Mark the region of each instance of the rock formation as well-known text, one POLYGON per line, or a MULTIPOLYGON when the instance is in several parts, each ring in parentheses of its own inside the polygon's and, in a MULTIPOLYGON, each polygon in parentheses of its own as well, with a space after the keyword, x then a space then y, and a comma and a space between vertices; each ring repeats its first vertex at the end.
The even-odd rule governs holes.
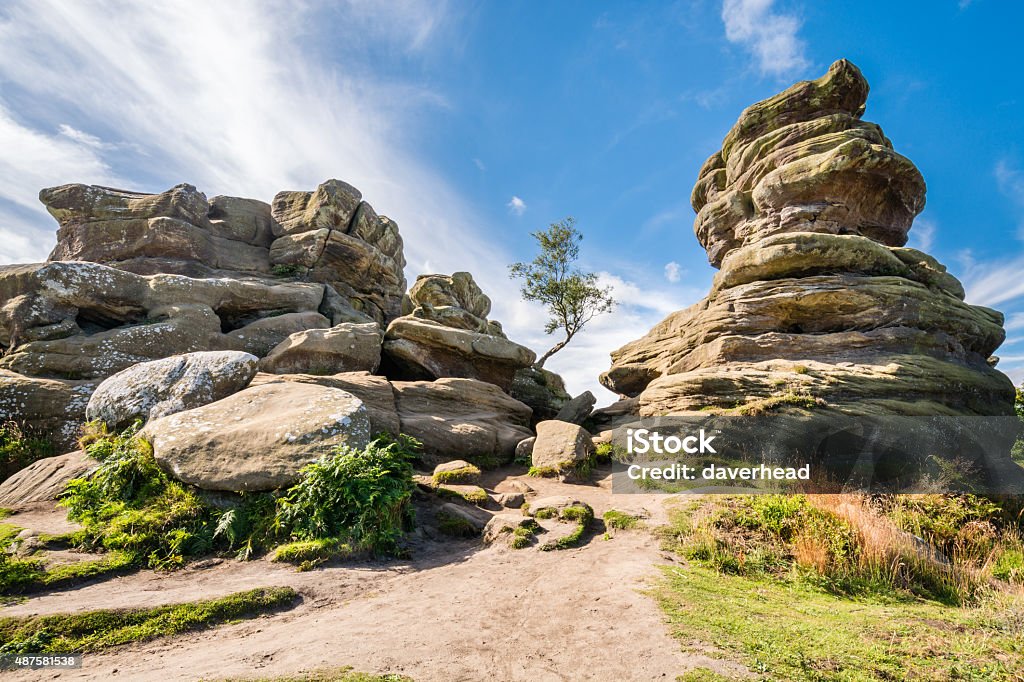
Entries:
POLYGON ((383 361, 387 375, 412 380, 427 380, 448 377, 476 378, 497 385, 506 391, 510 390, 516 371, 530 366, 537 359, 534 351, 506 339, 499 323, 487 320, 486 316, 490 311, 490 301, 477 286, 469 273, 459 272, 452 275, 420 275, 402 303, 403 316, 392 321, 387 328, 383 349, 383 361))
POLYGON ((77 184, 41 190, 40 199, 59 224, 57 244, 47 263, 0 266, 0 421, 14 420, 66 451, 72 447, 87 416, 120 428, 136 419, 149 420, 199 408, 245 388, 255 371, 304 377, 379 371, 389 376, 356 380, 375 433, 417 428, 432 451, 463 450, 457 432, 482 455, 511 458, 516 443, 529 435, 530 408, 506 396, 515 372, 532 364, 534 352, 506 339, 499 323, 487 319, 491 303, 468 273, 421 276, 405 294, 403 243, 395 222, 377 214, 354 187, 338 180, 328 180, 312 191, 280 192, 270 203, 221 195, 210 199, 187 183, 155 195, 77 184), (493 391, 478 381, 454 384, 466 393, 456 401, 448 384, 423 385, 437 378, 477 379, 501 387, 493 391), (222 377, 211 376, 222 359, 233 367, 239 357, 242 363, 222 377), (425 412, 436 409, 443 415, 431 426, 425 412))
POLYGON ((643 416, 683 413, 708 408, 726 408, 786 394, 810 395, 847 414, 1012 415, 1014 390, 1009 379, 994 368, 993 351, 1004 341, 1003 316, 994 310, 964 303, 964 288, 934 258, 904 245, 913 220, 925 205, 925 181, 911 162, 897 153, 877 125, 862 121, 869 85, 855 66, 845 60, 834 63, 821 79, 801 83, 746 109, 701 170, 692 194, 696 235, 718 271, 708 297, 687 309, 673 313, 642 338, 612 352, 612 368, 601 377, 604 386, 631 398, 628 411, 643 416))

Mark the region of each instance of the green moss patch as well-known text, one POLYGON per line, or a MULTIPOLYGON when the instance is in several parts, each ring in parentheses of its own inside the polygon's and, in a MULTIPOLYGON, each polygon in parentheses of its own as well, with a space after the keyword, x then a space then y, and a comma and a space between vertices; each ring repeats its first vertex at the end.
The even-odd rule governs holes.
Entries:
POLYGON ((221 598, 145 609, 125 610, 101 610, 83 613, 0 619, 0 654, 88 652, 214 626, 294 606, 299 597, 291 587, 258 588, 221 598))

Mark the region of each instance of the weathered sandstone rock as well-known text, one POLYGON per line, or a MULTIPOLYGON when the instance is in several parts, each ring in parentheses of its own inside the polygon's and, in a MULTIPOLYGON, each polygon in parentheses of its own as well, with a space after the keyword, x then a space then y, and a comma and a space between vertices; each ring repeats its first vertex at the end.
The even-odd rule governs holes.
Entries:
POLYGON ((157 462, 178 479, 204 489, 235 492, 268 490, 286 487, 296 482, 301 468, 344 444, 357 448, 365 446, 371 439, 370 421, 362 401, 345 391, 296 382, 275 382, 248 388, 220 401, 151 421, 139 435, 151 442, 157 462))
POLYGON ((563 406, 572 399, 565 388, 564 382, 559 375, 546 369, 529 366, 516 371, 509 392, 511 396, 531 407, 534 412, 533 416, 534 422, 555 418, 563 406))
POLYGON ((471 460, 481 457, 496 457, 503 461, 511 460, 519 442, 532 435, 529 429, 531 411, 529 407, 509 397, 494 385, 477 380, 458 378, 446 378, 434 381, 392 382, 402 431, 420 440, 427 455, 440 459, 456 458, 471 460))
POLYGON ((869 87, 858 69, 845 60, 837 62, 819 80, 803 82, 745 110, 718 150, 701 168, 691 199, 697 213, 694 228, 713 265, 720 268, 707 299, 670 315, 644 336, 612 353, 612 366, 600 379, 609 389, 634 398, 615 414, 603 410, 594 418, 608 428, 628 414, 647 416, 677 414, 709 408, 727 409, 792 392, 822 401, 827 408, 854 414, 1012 415, 1013 389, 1010 380, 995 369, 992 354, 1005 338, 1001 313, 965 303, 963 287, 932 257, 904 246, 913 219, 924 207, 925 183, 911 161, 896 153, 877 125, 860 121, 869 87))
POLYGON ((595 448, 590 434, 579 425, 553 420, 537 423, 537 435, 532 450, 532 465, 539 469, 567 469, 576 463, 584 461, 593 455, 595 448))
POLYGON ((510 389, 515 371, 532 364, 536 356, 530 349, 498 336, 449 327, 433 321, 403 317, 395 320, 388 326, 383 347, 389 376, 427 380, 448 377, 472 378, 494 384, 505 390, 510 389))
POLYGON ((77 381, 28 377, 0 368, 0 422, 14 421, 32 433, 49 439, 58 451, 74 449, 80 433, 80 428, 85 420, 86 407, 91 394, 99 381, 77 381))
POLYGON ((246 387, 256 373, 257 357, 238 351, 211 351, 184 354, 134 365, 104 380, 92 395, 86 408, 86 419, 102 421, 114 429, 126 427, 136 420, 147 421, 205 405, 226 397, 246 387))
POLYGON ((313 329, 294 333, 271 350, 259 363, 261 371, 278 374, 333 374, 358 371, 375 372, 380 363, 382 334, 375 322, 361 324, 345 323, 326 329, 313 329))
POLYGON ((0 506, 12 509, 39 502, 50 502, 63 492, 71 480, 85 477, 100 464, 80 450, 57 456, 40 459, 14 474, 0 484, 0 506))
POLYGON ((559 411, 555 417, 555 420, 579 425, 583 423, 591 413, 596 403, 596 398, 589 390, 567 402, 559 411))
POLYGON ((339 180, 328 180, 311 192, 279 192, 272 204, 275 240, 270 246, 269 259, 272 266, 301 268, 311 280, 328 284, 356 310, 383 325, 399 314, 405 288, 403 244, 395 222, 377 214, 362 198, 358 190, 339 180))

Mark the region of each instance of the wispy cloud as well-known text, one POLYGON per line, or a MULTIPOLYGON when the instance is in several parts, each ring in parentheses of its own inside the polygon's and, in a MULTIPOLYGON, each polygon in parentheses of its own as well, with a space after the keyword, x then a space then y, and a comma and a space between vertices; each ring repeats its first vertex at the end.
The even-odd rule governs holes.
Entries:
MULTIPOLYGON (((542 351, 554 341, 543 333, 544 310, 523 302, 505 267, 514 259, 492 240, 494 231, 472 202, 451 187, 431 161, 414 154, 432 112, 448 105, 444 93, 424 89, 421 79, 395 80, 398 69, 377 68, 383 59, 429 60, 453 41, 446 37, 454 29, 449 7, 427 0, 396 3, 346 2, 327 9, 309 4, 193 1, 171 4, 65 3, 54 0, 15 0, 0 9, 0 213, 0 263, 43 260, 53 245, 56 225, 36 199, 40 188, 68 182, 94 183, 158 192, 184 180, 209 193, 271 199, 278 190, 311 188, 333 176, 355 184, 375 207, 398 222, 406 244, 407 274, 470 270, 494 303, 492 317, 502 321, 509 337, 542 351), (338 42, 327 28, 339 19, 346 27, 346 39, 338 42), (111 16, 117 16, 117 30, 111 30, 111 16)), ((626 302, 614 313, 603 317, 548 364, 565 375, 570 391, 599 390, 595 377, 609 365, 608 351, 642 334, 686 293, 673 286, 670 295, 619 279, 616 284, 626 302)), ((518 213, 527 209, 524 200, 514 196, 508 207, 518 213)))
POLYGON ((473 158, 473 162, 476 167, 482 172, 486 171, 486 166, 482 160, 478 158, 473 158))
POLYGON ((527 209, 527 206, 523 199, 514 195, 506 205, 510 210, 513 213, 518 216, 522 216, 527 209))
POLYGON ((670 282, 675 283, 680 281, 682 272, 682 268, 678 262, 673 261, 668 263, 664 267, 664 278, 670 282))
POLYGON ((997 162, 993 172, 999 191, 1010 201, 1019 213, 1018 220, 1018 237, 1024 240, 1024 172, 1009 160, 1003 158, 997 162))
POLYGON ((909 240, 907 245, 911 247, 927 253, 931 252, 934 246, 937 229, 937 224, 933 221, 926 218, 917 218, 909 234, 909 240))
POLYGON ((801 23, 796 16, 779 13, 773 10, 774 0, 724 0, 721 14, 725 27, 726 37, 730 42, 741 45, 751 53, 763 74, 779 77, 789 76, 807 67, 809 63, 805 55, 805 45, 797 36, 801 23))

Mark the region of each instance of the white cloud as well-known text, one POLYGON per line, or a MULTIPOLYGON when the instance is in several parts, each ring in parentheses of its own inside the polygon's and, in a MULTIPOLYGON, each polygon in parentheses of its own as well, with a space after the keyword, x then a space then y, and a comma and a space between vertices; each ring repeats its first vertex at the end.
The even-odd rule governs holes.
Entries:
POLYGON ((1010 314, 1005 323, 1004 327, 1007 332, 1012 331, 1019 331, 1024 330, 1024 313, 1020 312, 1010 314))
POLYGON ((664 267, 664 276, 669 282, 676 283, 680 281, 682 271, 679 263, 674 261, 667 263, 664 267))
POLYGON ((999 160, 994 169, 994 173, 999 191, 1009 200, 1020 213, 1018 220, 1018 237, 1024 240, 1024 173, 1007 159, 999 160))
MULTIPOLYGON (((598 375, 610 367, 610 352, 644 335, 667 315, 688 306, 704 294, 695 288, 660 288, 643 284, 606 272, 598 272, 598 285, 610 288, 618 304, 612 313, 597 317, 564 349, 555 355, 546 363, 545 367, 562 375, 573 395, 589 389, 597 396, 599 405, 607 404, 617 399, 616 395, 601 386, 597 380, 598 375)), ((557 334, 545 335, 543 331, 546 314, 540 306, 519 301, 512 319, 518 327, 524 330, 524 336, 517 339, 542 353, 560 339, 557 334)))
POLYGON ((526 212, 527 207, 526 203, 519 197, 514 195, 506 205, 510 210, 513 213, 518 216, 522 216, 526 212))
POLYGON ((925 218, 918 218, 914 223, 912 228, 909 233, 909 240, 907 246, 917 249, 926 253, 930 253, 934 245, 937 226, 933 221, 925 218))
POLYGON ((723 0, 721 17, 725 25, 726 37, 729 41, 743 46, 754 56, 762 73, 782 78, 807 67, 809 63, 805 56, 805 45, 797 36, 801 23, 795 16, 773 12, 774 0, 723 0))
POLYGON ((967 301, 974 304, 995 307, 1024 295, 1024 279, 1021 275, 1024 270, 1024 256, 1000 261, 988 261, 980 264, 967 256, 962 256, 961 261, 964 268, 964 274, 961 278, 965 288, 967 301))
MULTIPOLYGON (((86 182, 154 192, 187 181, 209 194, 228 194, 270 200, 278 190, 310 188, 333 176, 357 185, 377 210, 397 220, 406 243, 407 274, 470 270, 494 303, 492 314, 515 340, 542 352, 557 340, 543 333, 544 310, 521 301, 516 285, 505 274, 512 259, 493 240, 494 227, 426 160, 411 154, 426 118, 421 112, 446 105, 444 96, 412 83, 382 79, 373 74, 374 63, 394 53, 419 60, 453 42, 444 37, 451 23, 442 5, 427 1, 403 3, 349 2, 324 11, 289 4, 240 2, 151 4, 64 3, 53 0, 28 0, 6 4, 0 16, 0 183, 0 263, 42 260, 53 246, 56 225, 36 199, 40 188, 68 182, 86 182), (315 11, 345 13, 346 41, 337 41, 315 11), (111 30, 110 16, 118 16, 117 31, 111 30)), ((614 396, 597 386, 597 375, 609 367, 609 351, 642 335, 668 312, 684 305, 678 286, 670 292, 648 291, 631 282, 605 275, 624 302, 615 313, 600 318, 549 363, 551 370, 562 372, 572 393, 592 389, 605 403, 614 396)), ((514 196, 508 207, 518 213, 526 208, 523 199, 514 196)))
POLYGON ((473 162, 476 167, 482 172, 486 171, 486 166, 482 160, 478 158, 473 158, 473 162))

